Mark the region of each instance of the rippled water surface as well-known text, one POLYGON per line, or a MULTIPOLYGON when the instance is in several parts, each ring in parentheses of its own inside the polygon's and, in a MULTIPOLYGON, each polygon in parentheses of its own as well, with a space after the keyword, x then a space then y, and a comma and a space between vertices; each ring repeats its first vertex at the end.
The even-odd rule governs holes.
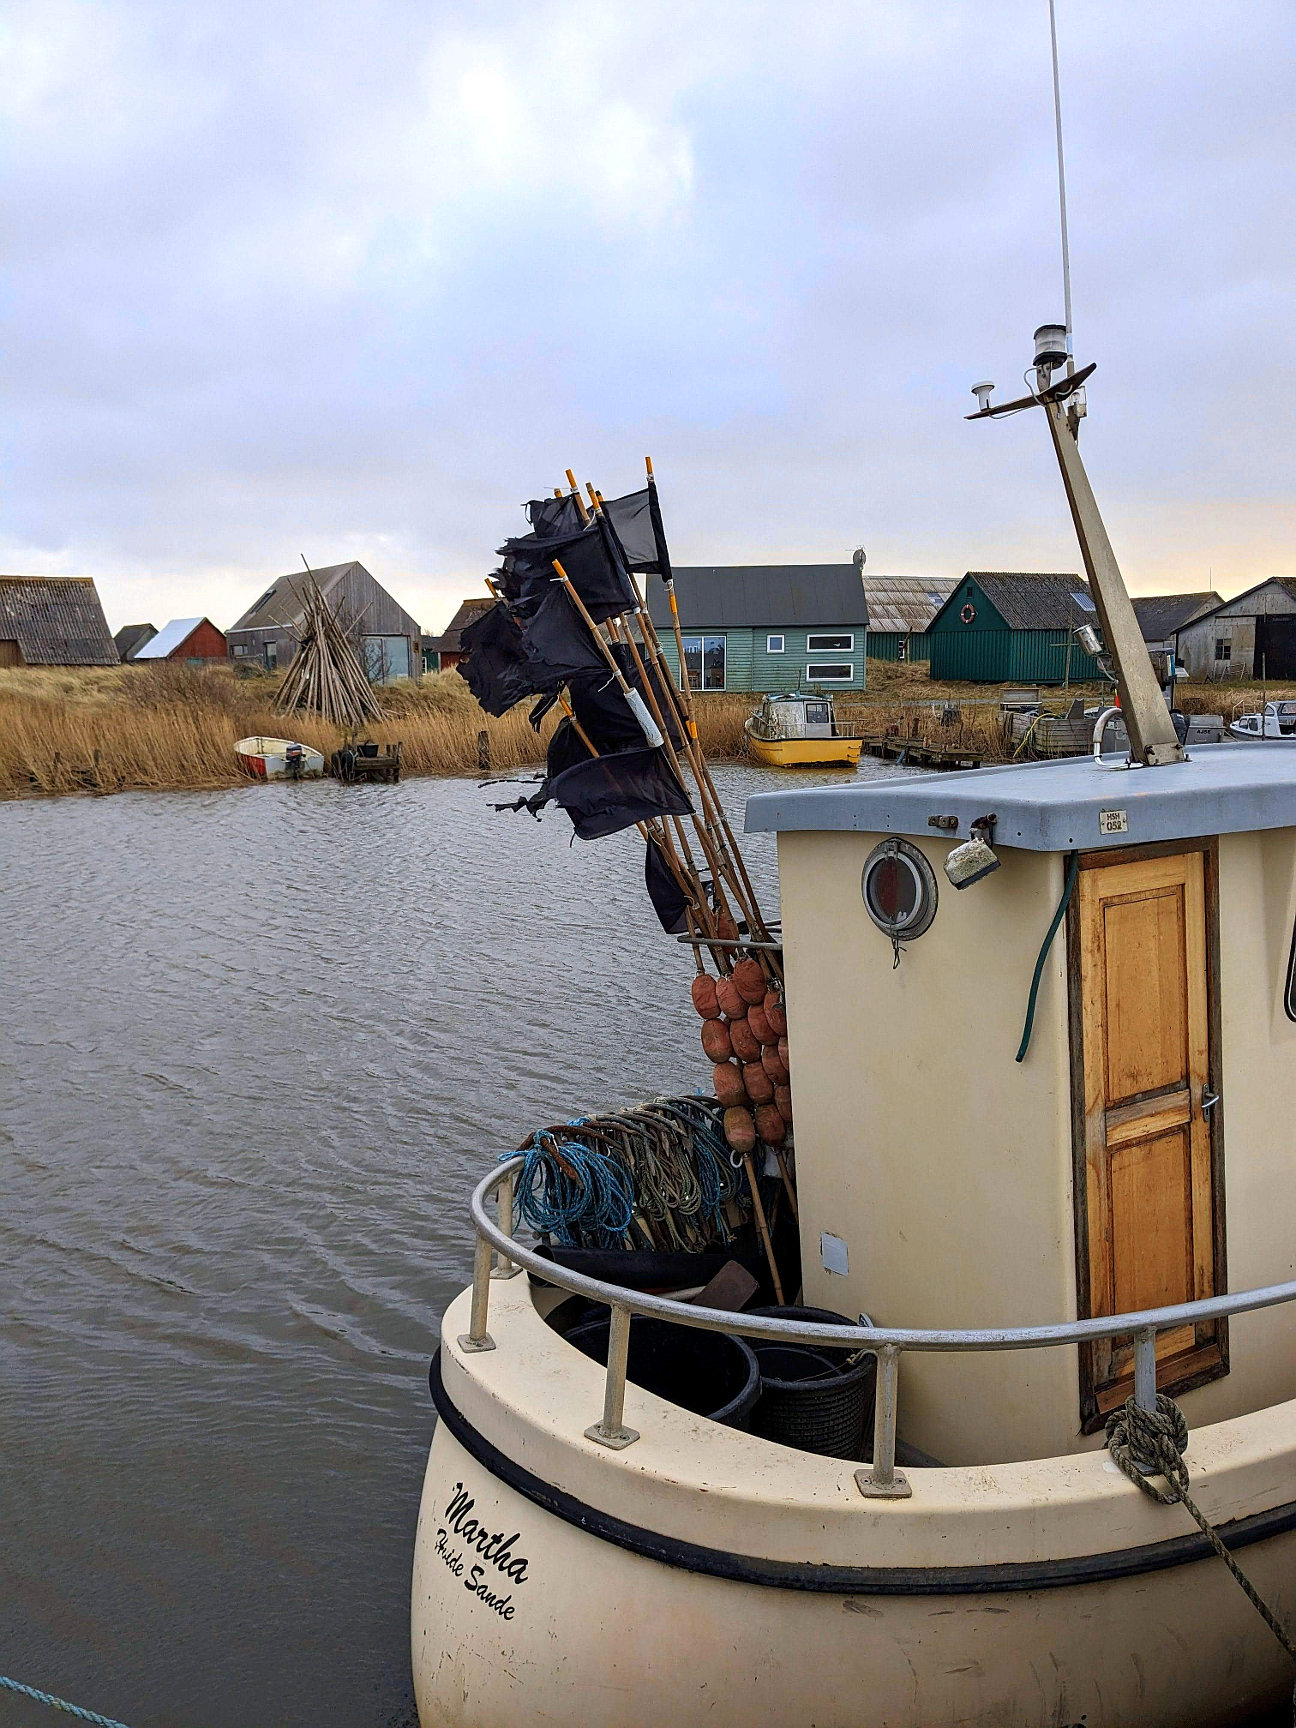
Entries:
MULTIPOLYGON (((407 1581, 419 1489, 432 1422, 425 1375, 443 1305, 471 1276, 465 1197, 488 1163, 540 1123, 704 1081, 685 951, 659 932, 642 888, 642 844, 634 834, 573 846, 566 818, 493 813, 492 792, 462 781, 414 780, 397 787, 286 786, 0 805, 0 1671, 146 1728, 411 1724, 407 1581)), ((828 779, 733 767, 716 774, 735 819, 749 790, 828 779)), ((773 842, 758 835, 745 844, 770 916, 775 898, 773 842)), ((0 1723, 49 1725, 48 1711, 3 1700, 0 1723)))

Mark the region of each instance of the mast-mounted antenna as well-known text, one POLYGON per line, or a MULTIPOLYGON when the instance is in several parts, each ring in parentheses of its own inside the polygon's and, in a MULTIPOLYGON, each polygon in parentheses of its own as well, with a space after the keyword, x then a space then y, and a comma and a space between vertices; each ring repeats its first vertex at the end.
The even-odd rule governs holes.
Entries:
POLYGON ((1068 377, 1074 372, 1073 322, 1063 140, 1060 93, 1060 77, 1056 23, 1055 0, 1049 0, 1049 12, 1057 157, 1065 325, 1066 363, 1068 377))

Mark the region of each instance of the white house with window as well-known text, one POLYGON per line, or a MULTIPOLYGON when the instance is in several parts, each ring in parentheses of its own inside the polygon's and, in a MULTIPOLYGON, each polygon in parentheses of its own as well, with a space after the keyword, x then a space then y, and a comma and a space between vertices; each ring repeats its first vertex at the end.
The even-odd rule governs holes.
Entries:
MULTIPOLYGON (((829 565, 677 567, 674 574, 690 688, 703 692, 785 693, 809 689, 864 689, 868 610, 859 566, 850 563, 829 565)), ((670 662, 678 669, 672 619, 662 583, 649 579, 649 610, 670 662)))

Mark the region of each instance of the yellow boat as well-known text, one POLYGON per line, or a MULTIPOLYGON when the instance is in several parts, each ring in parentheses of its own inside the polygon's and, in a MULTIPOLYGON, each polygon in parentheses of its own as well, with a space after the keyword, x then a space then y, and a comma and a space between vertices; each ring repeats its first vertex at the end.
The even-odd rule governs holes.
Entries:
POLYGON ((744 723, 751 758, 775 767, 858 765, 863 739, 843 734, 837 728, 832 698, 826 695, 792 695, 765 695, 758 711, 744 723))

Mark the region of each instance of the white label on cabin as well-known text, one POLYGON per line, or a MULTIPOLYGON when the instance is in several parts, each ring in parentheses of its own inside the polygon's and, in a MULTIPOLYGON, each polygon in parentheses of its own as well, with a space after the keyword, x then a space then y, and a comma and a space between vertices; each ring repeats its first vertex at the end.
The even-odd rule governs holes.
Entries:
POLYGON ((1108 809, 1099 811, 1099 832, 1103 835, 1122 834, 1128 832, 1128 822, 1127 811, 1123 809, 1108 809))
POLYGON ((848 1274, 849 1268, 848 1246, 844 1240, 824 1231, 821 1235, 821 1261, 825 1271, 844 1276, 848 1274))

